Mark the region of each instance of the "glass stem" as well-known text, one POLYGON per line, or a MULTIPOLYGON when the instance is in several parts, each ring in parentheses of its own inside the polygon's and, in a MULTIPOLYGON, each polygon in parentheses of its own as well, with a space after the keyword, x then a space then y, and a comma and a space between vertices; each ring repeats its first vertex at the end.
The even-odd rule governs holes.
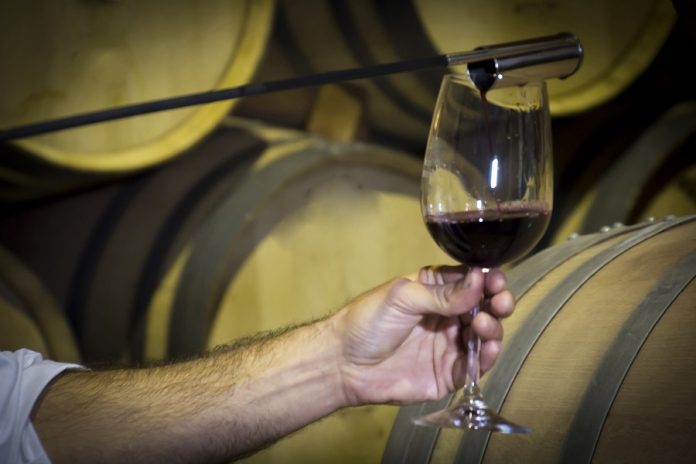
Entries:
MULTIPOLYGON (((483 405, 483 402, 478 385, 480 376, 480 352, 481 342, 479 337, 474 331, 472 327, 468 332, 465 340, 467 351, 467 366, 464 390, 465 398, 469 398, 468 402, 479 402, 483 405)), ((470 312, 472 322, 483 306, 484 302, 484 295, 482 295, 479 304, 474 307, 470 312)), ((484 281, 484 285, 489 269, 483 267, 484 281)))

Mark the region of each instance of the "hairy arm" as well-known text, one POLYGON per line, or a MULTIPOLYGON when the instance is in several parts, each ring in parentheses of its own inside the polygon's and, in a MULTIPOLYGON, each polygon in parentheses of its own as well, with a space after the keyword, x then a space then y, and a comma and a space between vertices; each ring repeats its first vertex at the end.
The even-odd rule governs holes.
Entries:
POLYGON ((259 449, 347 404, 337 365, 339 347, 326 320, 284 332, 253 339, 231 349, 219 349, 200 359, 158 367, 95 372, 70 372, 59 377, 48 389, 35 410, 34 424, 49 455, 54 462, 169 462, 222 462, 259 449))

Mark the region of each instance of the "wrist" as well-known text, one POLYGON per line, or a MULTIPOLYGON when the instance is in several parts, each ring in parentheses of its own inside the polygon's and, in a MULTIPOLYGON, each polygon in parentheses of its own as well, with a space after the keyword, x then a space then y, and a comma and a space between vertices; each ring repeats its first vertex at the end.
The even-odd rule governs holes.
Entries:
POLYGON ((347 306, 325 321, 329 327, 329 336, 337 348, 334 360, 339 385, 337 390, 341 395, 341 402, 343 407, 358 406, 370 403, 369 399, 365 399, 361 393, 367 389, 366 382, 366 370, 360 362, 356 362, 356 355, 352 340, 351 327, 354 325, 350 319, 355 317, 347 306))
POLYGON ((301 414, 313 415, 317 419, 349 405, 345 392, 340 366, 342 357, 341 341, 336 331, 331 317, 299 327, 271 340, 270 345, 261 349, 266 352, 275 353, 258 375, 253 375, 241 383, 240 387, 251 392, 263 392, 264 396, 282 401, 283 407, 301 414))
POLYGON ((320 358, 318 364, 323 366, 323 381, 329 386, 328 390, 333 392, 332 399, 335 410, 358 405, 355 397, 352 393, 350 378, 346 376, 348 363, 345 355, 342 327, 343 310, 310 326, 314 330, 313 339, 316 343, 308 345, 320 358))

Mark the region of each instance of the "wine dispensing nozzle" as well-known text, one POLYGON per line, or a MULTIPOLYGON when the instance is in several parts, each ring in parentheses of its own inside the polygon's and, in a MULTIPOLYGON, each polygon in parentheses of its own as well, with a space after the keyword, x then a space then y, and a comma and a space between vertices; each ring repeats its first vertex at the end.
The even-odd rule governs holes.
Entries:
POLYGON ((579 68, 583 59, 583 48, 579 40, 571 33, 561 33, 551 36, 496 45, 478 47, 473 53, 481 53, 481 60, 471 56, 473 52, 447 55, 451 65, 467 63, 469 76, 475 85, 482 90, 488 90, 494 87, 516 85, 531 81, 536 81, 556 78, 563 79, 575 73, 579 68))

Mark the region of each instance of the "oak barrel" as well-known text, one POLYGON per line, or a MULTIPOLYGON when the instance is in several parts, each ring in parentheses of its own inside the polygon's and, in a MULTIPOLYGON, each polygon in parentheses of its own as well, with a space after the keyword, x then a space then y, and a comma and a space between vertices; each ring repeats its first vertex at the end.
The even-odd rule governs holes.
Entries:
POLYGON ((688 216, 587 235, 550 247, 515 267, 509 274, 509 285, 518 298, 517 312, 506 324, 506 343, 495 368, 483 380, 484 397, 508 419, 533 427, 529 435, 491 435, 486 432, 447 430, 413 426, 410 418, 448 403, 451 396, 436 404, 428 403, 402 408, 394 424, 382 462, 694 462, 693 432, 696 422, 696 379, 692 368, 696 358, 696 314, 693 310, 696 299, 696 216, 688 216))
MULTIPOLYGON (((138 2, 42 1, 36 2, 7 2, 1 15, 0 76, 0 129, 130 104, 244 84, 251 80, 264 51, 273 20, 274 0, 219 0, 200 2, 189 0, 138 2)), ((2 147, 2 166, 0 170, 0 200, 10 202, 45 196, 155 166, 178 155, 209 133, 229 111, 235 101, 224 102, 164 112, 21 139, 2 147)))
POLYGON ((570 0, 551 2, 540 0, 512 4, 508 1, 470 0, 459 2, 449 2, 445 0, 414 0, 422 24, 438 50, 449 51, 537 36, 553 34, 559 31, 570 31, 579 38, 585 51, 581 68, 570 79, 549 81, 550 110, 554 116, 565 116, 585 111, 606 102, 620 94, 649 66, 663 45, 674 25, 676 14, 671 3, 655 0, 630 1, 624 0, 608 2, 601 0, 577 2, 570 0))
POLYGON ((632 224, 652 218, 662 218, 669 215, 680 216, 696 214, 696 159, 693 155, 696 144, 696 101, 684 101, 673 106, 666 111, 630 144, 628 148, 596 176, 593 187, 582 196, 570 211, 556 211, 565 218, 555 234, 555 242, 561 242, 573 233, 588 234, 615 223, 632 224))
POLYGON ((149 299, 170 262, 189 239, 214 205, 233 189, 253 162, 267 147, 266 142, 242 127, 222 123, 219 128, 185 153, 155 169, 118 182, 56 198, 6 214, 0 221, 0 242, 17 255, 40 276, 56 297, 76 332, 85 360, 90 363, 119 360, 127 362, 138 359, 138 347, 128 348, 149 305, 149 299))

